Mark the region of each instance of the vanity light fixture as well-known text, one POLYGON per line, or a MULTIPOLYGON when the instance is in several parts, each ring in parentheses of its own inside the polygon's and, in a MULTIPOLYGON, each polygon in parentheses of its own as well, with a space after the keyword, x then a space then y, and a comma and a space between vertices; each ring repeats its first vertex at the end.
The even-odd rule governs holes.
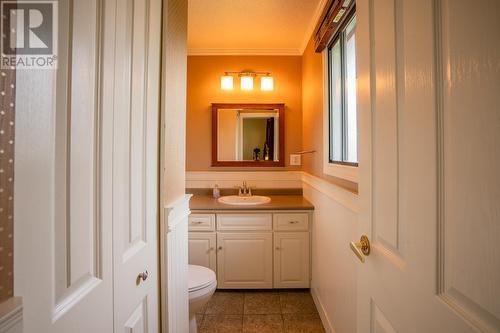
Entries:
POLYGON ((249 75, 244 75, 240 77, 240 86, 241 90, 248 91, 253 90, 253 76, 249 75))
POLYGON ((233 90, 233 76, 227 75, 225 75, 221 77, 221 89, 224 90, 233 90))
POLYGON ((265 76, 261 77, 261 90, 264 91, 273 91, 274 89, 274 80, 272 76, 265 76))
POLYGON ((225 72, 223 76, 221 76, 221 90, 233 90, 234 85, 233 84, 234 80, 234 76, 237 75, 240 79, 240 89, 243 91, 249 91, 253 90, 254 86, 254 78, 261 75, 260 86, 261 91, 274 91, 274 79, 269 72, 263 72, 243 71, 240 72, 225 72))

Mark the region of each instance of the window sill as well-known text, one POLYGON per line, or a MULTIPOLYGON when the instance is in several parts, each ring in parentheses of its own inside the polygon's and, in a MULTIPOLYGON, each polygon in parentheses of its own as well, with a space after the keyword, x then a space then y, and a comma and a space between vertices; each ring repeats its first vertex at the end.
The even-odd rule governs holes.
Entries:
POLYGON ((359 170, 358 166, 354 166, 338 164, 334 163, 325 163, 323 169, 324 174, 327 175, 357 183, 359 182, 359 170))

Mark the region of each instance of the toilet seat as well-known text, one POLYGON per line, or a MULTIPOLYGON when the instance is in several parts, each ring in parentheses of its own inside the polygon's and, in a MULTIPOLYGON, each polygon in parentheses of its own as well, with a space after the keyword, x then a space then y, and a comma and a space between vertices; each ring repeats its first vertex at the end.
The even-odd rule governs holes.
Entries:
POLYGON ((189 293, 195 292, 202 289, 212 286, 216 281, 216 277, 214 272, 206 267, 194 265, 189 265, 188 270, 188 289, 189 293))

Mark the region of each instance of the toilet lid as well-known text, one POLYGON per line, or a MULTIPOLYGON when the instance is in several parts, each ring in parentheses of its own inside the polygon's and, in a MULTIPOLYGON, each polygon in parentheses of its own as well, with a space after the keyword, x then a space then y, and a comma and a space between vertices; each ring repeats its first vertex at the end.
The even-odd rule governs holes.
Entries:
POLYGON ((188 272, 188 287, 189 291, 193 291, 201 289, 215 282, 216 278, 215 273, 211 270, 205 267, 194 265, 189 265, 188 272))

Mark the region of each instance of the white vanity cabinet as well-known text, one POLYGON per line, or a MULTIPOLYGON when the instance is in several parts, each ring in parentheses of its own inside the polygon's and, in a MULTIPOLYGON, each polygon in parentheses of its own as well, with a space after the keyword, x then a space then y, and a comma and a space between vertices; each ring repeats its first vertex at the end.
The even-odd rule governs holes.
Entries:
POLYGON ((234 289, 247 288, 264 289, 273 287, 273 255, 272 251, 273 241, 273 236, 272 232, 251 232, 247 233, 239 232, 217 232, 217 244, 218 248, 217 257, 217 268, 218 288, 223 289, 234 289))
POLYGON ((308 288, 310 280, 310 251, 309 232, 276 232, 274 235, 274 288, 308 288))
POLYGON ((214 271, 218 270, 217 269, 216 252, 217 241, 215 232, 189 232, 188 259, 190 264, 202 266, 207 267, 214 271))
POLYGON ((310 231, 311 215, 310 211, 256 211, 232 211, 198 212, 192 213, 189 219, 189 263, 207 267, 215 271, 217 275, 219 289, 259 289, 282 288, 310 288, 310 231))

